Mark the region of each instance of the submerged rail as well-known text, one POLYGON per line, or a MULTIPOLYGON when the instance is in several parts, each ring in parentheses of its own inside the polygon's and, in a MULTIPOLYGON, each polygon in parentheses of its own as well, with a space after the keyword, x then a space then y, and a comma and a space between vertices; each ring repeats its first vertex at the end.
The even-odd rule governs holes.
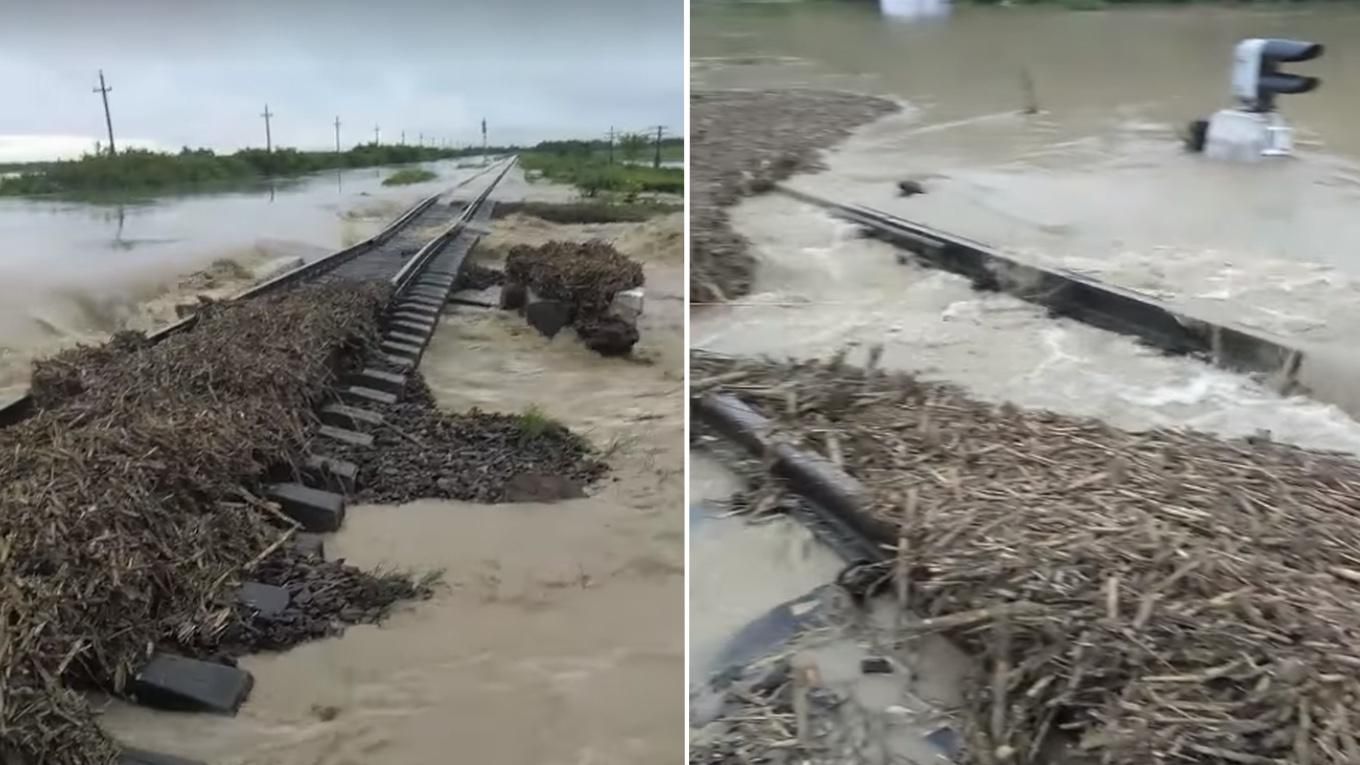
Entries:
POLYGON ((1133 337, 1168 354, 1192 356, 1229 371, 1256 375, 1282 395, 1301 394, 1334 406, 1360 420, 1360 372, 1352 361, 1327 355, 1294 342, 1193 314, 1145 295, 1063 269, 1047 268, 1024 262, 987 245, 894 216, 869 207, 830 200, 779 184, 777 190, 793 199, 825 209, 837 217, 860 225, 872 235, 913 252, 921 264, 967 277, 976 289, 1005 292, 1055 313, 1096 327, 1133 337))

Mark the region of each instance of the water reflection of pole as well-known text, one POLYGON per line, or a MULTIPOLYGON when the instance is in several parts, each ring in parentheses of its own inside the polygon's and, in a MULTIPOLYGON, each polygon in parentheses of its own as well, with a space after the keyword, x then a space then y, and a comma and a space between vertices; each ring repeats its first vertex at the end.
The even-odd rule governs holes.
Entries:
POLYGON ((337 186, 337 192, 343 192, 343 170, 337 168, 336 174, 337 186))
POLYGON ((124 241, 125 209, 121 204, 117 208, 117 215, 118 223, 115 238, 115 244, 120 247, 125 247, 126 245, 124 241))
POLYGON ((275 196, 276 190, 275 184, 271 181, 269 184, 269 200, 272 204, 275 200, 275 196))

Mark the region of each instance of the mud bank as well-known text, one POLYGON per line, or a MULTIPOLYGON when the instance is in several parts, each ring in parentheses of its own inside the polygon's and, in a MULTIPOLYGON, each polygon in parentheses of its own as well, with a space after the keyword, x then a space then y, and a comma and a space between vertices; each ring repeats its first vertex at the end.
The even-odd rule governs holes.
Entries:
MULTIPOLYGON (((451 757, 512 765, 591 762, 600 765, 682 762, 684 741, 684 532, 679 509, 684 501, 682 217, 643 223, 650 246, 621 249, 644 264, 649 290, 637 359, 603 359, 564 332, 549 342, 510 312, 451 306, 424 357, 421 370, 439 408, 456 413, 473 408, 518 415, 533 408, 588 437, 609 462, 610 474, 583 497, 550 504, 483 505, 427 499, 403 505, 354 506, 328 550, 356 565, 420 570, 443 569, 446 587, 418 606, 400 610, 381 626, 350 628, 343 637, 242 661, 258 678, 254 696, 234 719, 175 718, 117 704, 104 715, 104 726, 129 743, 198 757, 213 765, 310 765, 314 763, 424 765, 451 757)), ((484 264, 496 255, 478 246, 471 256, 484 264)), ((514 221, 498 221, 492 236, 507 235, 514 221)), ((574 236, 560 229, 534 243, 574 236)))
POLYGON ((846 137, 855 127, 899 110, 892 101, 854 94, 823 91, 788 90, 784 91, 727 91, 697 92, 691 95, 692 128, 691 176, 691 299, 701 303, 743 296, 750 290, 754 261, 747 252, 746 240, 731 228, 726 212, 741 196, 762 190, 798 170, 817 170, 816 152, 846 137))

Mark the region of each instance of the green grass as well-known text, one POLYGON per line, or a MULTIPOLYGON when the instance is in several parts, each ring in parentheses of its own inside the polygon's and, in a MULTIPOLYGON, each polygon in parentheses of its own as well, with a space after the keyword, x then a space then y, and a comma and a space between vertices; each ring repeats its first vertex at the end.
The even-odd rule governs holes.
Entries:
POLYGON ((538 151, 521 154, 521 163, 524 169, 551 181, 576 186, 586 197, 598 197, 603 192, 618 194, 628 201, 635 200, 638 194, 645 192, 679 194, 684 192, 684 171, 680 168, 659 168, 618 163, 611 164, 592 149, 584 153, 553 153, 538 151))
POLYGON ((537 404, 531 404, 521 413, 517 417, 521 441, 526 441, 538 438, 551 431, 564 428, 563 424, 548 416, 537 404))
POLYGON ((646 221, 656 216, 682 211, 684 205, 649 202, 628 203, 599 200, 559 203, 526 202, 522 203, 502 202, 497 205, 494 217, 503 217, 507 215, 518 213, 557 223, 568 224, 589 224, 646 221))
POLYGON ((382 184, 386 186, 409 185, 429 181, 439 177, 436 173, 425 169, 417 168, 406 168, 397 171, 383 180, 382 184))
MULTIPOLYGON (((338 153, 331 151, 307 152, 289 148, 279 148, 269 152, 262 149, 246 149, 222 156, 208 149, 184 149, 177 154, 134 149, 123 151, 116 155, 86 155, 77 160, 27 164, 12 167, 23 174, 16 177, 0 179, 0 196, 60 194, 90 196, 112 193, 134 193, 182 189, 245 182, 270 177, 286 177, 339 168, 358 168, 431 161, 480 154, 480 149, 440 149, 429 147, 366 144, 338 153)), ((494 147, 492 152, 511 152, 515 147, 494 147)))

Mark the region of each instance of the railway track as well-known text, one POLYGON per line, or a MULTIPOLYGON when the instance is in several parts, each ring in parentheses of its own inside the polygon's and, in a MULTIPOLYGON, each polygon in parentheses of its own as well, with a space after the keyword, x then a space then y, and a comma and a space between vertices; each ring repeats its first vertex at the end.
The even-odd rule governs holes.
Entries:
MULTIPOLYGON (((324 282, 339 279, 359 281, 368 280, 391 280, 424 246, 441 237, 430 232, 444 233, 452 226, 465 224, 464 216, 470 208, 482 206, 490 192, 518 159, 513 157, 492 165, 442 192, 430 196, 413 205, 373 236, 247 289, 232 299, 243 300, 284 290, 300 284, 324 282), (493 178, 467 207, 457 204, 454 197, 463 189, 486 177, 493 178)), ((29 394, 0 405, 0 427, 6 427, 34 415, 36 408, 29 394)), ((197 315, 191 315, 148 334, 148 340, 154 343, 194 327, 197 315)))
MULTIPOLYGON (((375 236, 249 289, 232 299, 239 302, 305 285, 342 281, 360 283, 387 282, 393 288, 381 322, 381 345, 336 386, 334 398, 320 406, 302 465, 275 473, 282 480, 259 487, 264 498, 270 500, 299 527, 298 544, 312 554, 324 558, 324 533, 337 531, 344 522, 347 498, 363 480, 355 464, 327 455, 328 448, 354 455, 356 449, 374 448, 373 431, 383 425, 384 408, 397 404, 437 328, 441 311, 455 287, 463 262, 482 235, 495 206, 490 194, 517 161, 512 156, 448 190, 425 199, 410 208, 375 236), (469 186, 478 190, 467 202, 456 201, 454 197, 469 186)), ((240 668, 157 652, 128 684, 132 696, 143 705, 189 712, 234 713, 253 689, 254 677, 240 668)), ((291 596, 287 588, 246 581, 236 597, 263 614, 279 614, 289 608, 291 596)), ((199 765, 171 755, 127 749, 121 758, 121 765, 199 765)), ((26 397, 0 412, 0 425, 16 422, 34 414, 36 406, 26 397)), ((153 343, 192 329, 198 319, 191 316, 150 336, 153 343)))
POLYGON ((1347 361, 1322 354, 1302 344, 1201 316, 1142 294, 1063 269, 1041 267, 1020 260, 987 245, 909 221, 869 207, 820 197, 780 184, 775 189, 793 199, 825 209, 834 216, 861 226, 868 234, 911 252, 917 263, 967 277, 976 289, 1005 292, 1044 308, 1052 314, 1071 318, 1101 329, 1131 336, 1167 354, 1190 356, 1226 370, 1254 376, 1283 395, 1304 394, 1316 400, 1336 406, 1352 417, 1360 419, 1360 387, 1352 382, 1357 374, 1347 361))

